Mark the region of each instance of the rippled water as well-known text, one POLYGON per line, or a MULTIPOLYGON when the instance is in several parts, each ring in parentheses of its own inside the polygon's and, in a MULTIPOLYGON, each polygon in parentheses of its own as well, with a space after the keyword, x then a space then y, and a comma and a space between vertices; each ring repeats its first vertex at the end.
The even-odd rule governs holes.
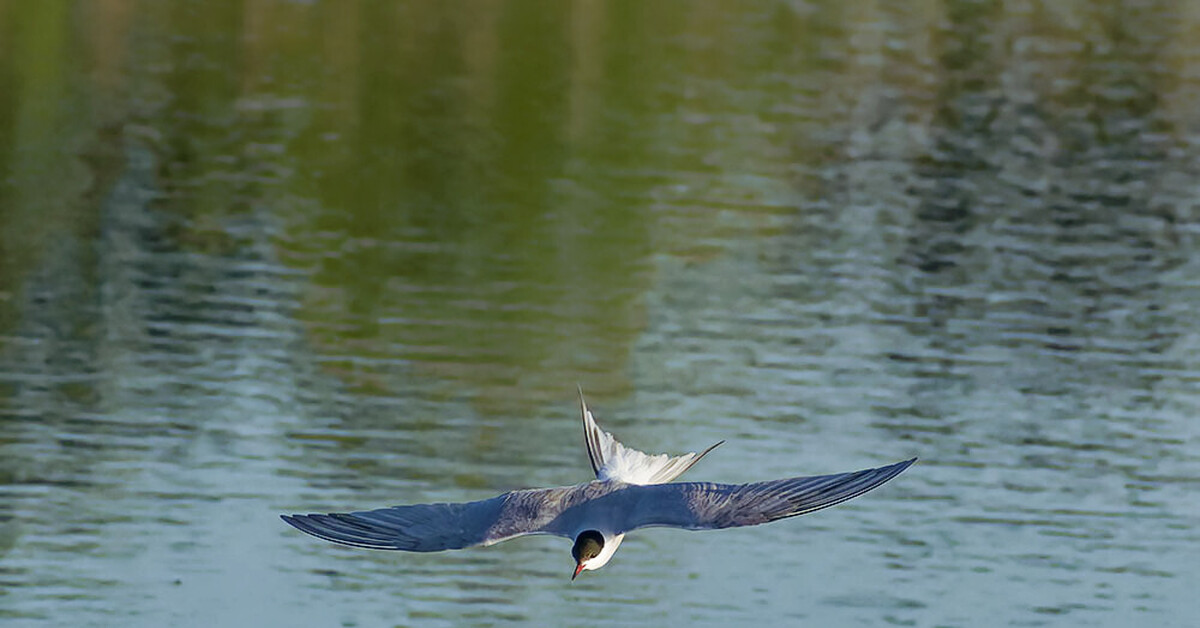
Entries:
POLYGON ((1188 3, 713 3, 698 7, 652 3, 476 3, 472 12, 444 3, 0 3, 0 616, 7 625, 807 625, 1194 625, 1200 560, 1200 227, 1196 217, 1200 14, 1188 3), (285 527, 277 514, 483 498, 517 487, 572 484, 589 478, 573 394, 581 382, 602 423, 632 447, 678 453, 729 440, 688 474, 689 479, 732 482, 850 470, 920 455, 922 462, 882 489, 833 510, 761 527, 706 534, 652 529, 631 535, 609 566, 570 583, 569 543, 537 536, 478 550, 427 555, 360 552, 322 543, 285 527))

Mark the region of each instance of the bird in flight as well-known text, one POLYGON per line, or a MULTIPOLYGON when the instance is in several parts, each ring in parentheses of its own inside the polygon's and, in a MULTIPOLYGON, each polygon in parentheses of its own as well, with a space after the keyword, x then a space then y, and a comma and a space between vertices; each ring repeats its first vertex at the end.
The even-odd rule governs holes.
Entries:
POLYGON ((573 539, 574 579, 583 571, 599 569, 609 562, 627 532, 647 527, 672 527, 690 530, 707 530, 756 525, 817 511, 847 501, 882 485, 912 465, 916 458, 880 467, 830 475, 798 477, 736 485, 701 482, 671 482, 724 441, 719 442, 700 453, 650 455, 625 446, 599 427, 579 390, 587 453, 597 479, 576 486, 518 490, 480 501, 407 505, 347 513, 280 515, 285 522, 307 534, 342 545, 371 549, 428 552, 486 546, 524 535, 547 534, 573 539))

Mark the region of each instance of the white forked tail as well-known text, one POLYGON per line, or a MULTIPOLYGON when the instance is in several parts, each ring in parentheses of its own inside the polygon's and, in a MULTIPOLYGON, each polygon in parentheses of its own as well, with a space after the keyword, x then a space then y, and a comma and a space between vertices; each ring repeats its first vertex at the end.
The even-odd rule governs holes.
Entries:
POLYGON ((720 441, 699 454, 689 453, 673 457, 666 454, 651 455, 625 446, 619 442, 609 433, 602 430, 587 407, 580 386, 579 393, 588 455, 597 478, 602 481, 613 480, 642 485, 667 483, 681 475, 710 451, 725 441, 720 441))

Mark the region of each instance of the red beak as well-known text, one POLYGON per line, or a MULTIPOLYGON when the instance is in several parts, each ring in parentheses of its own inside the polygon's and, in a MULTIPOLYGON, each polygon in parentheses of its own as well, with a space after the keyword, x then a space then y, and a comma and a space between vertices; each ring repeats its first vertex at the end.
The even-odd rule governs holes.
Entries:
POLYGON ((584 568, 582 563, 579 564, 578 563, 571 578, 572 581, 576 578, 583 569, 584 568))

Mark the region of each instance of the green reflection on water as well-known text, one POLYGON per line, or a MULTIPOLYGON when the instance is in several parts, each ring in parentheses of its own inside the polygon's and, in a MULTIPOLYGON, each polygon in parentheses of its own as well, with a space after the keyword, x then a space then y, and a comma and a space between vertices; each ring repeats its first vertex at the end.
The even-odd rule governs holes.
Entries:
MULTIPOLYGON (((831 453, 919 446, 927 490, 874 525, 848 529, 847 538, 868 538, 908 516, 913 542, 885 545, 898 566, 923 569, 921 579, 878 580, 910 588, 883 616, 916 623, 941 616, 948 589, 965 605, 1007 611, 1008 600, 978 574, 1002 573, 1004 594, 1080 594, 1003 551, 1088 555, 1060 538, 1038 545, 1024 530, 1078 525, 1055 512, 1013 518, 1008 507, 1039 509, 1078 479, 1113 483, 1115 496, 1084 490, 1096 512, 1147 509, 1137 525, 1088 523, 1106 534, 1129 534, 1128 558, 1162 562, 1181 545, 1189 465, 1185 427, 1192 379, 1190 245, 1198 25, 1195 2, 796 2, 475 2, 191 2, 0 2, 0 394, 4 407, 0 486, 24 491, 0 507, 20 509, 30 533, 0 529, 0 549, 16 535, 17 585, 49 595, 119 590, 137 610, 158 599, 184 556, 228 586, 230 564, 211 557, 286 538, 258 522, 270 503, 393 498, 393 489, 491 488, 556 476, 561 434, 527 417, 559 416, 576 380, 613 408, 622 391, 662 388, 657 404, 729 420, 719 429, 761 435, 754 464, 793 470, 797 416, 831 453), (111 571, 111 556, 144 556, 168 545, 151 582, 111 571), (944 527, 947 510, 999 533, 944 527), (172 525, 112 526, 148 515, 172 525)), ((560 601, 556 589, 516 586, 500 560, 486 554, 418 561, 493 561, 482 573, 429 570, 409 581, 440 594, 474 578, 560 601)), ((672 581, 649 573, 623 604, 656 607, 653 619, 678 617, 672 581)), ((394 585, 395 566, 380 558, 375 572, 351 585, 358 592, 394 585)), ((308 546, 281 554, 282 574, 326 559, 308 546)), ((478 597, 432 597, 430 614, 451 617, 478 597)), ((612 620, 613 590, 593 589, 595 606, 567 605, 612 620)), ((829 608, 789 610, 829 614, 875 596, 827 597, 829 608)), ((779 575, 753 565, 755 596, 779 575)), ((1167 606, 1185 597, 1172 589, 1145 605, 1167 606)), ((176 602, 206 603, 181 586, 176 602)), ((363 612, 395 612, 388 597, 363 612)), ((720 566, 725 556, 679 556, 720 566)), ((1175 565, 1146 574, 1188 573, 1175 565)))
MULTIPOLYGON (((131 150, 151 155, 146 203, 132 211, 152 215, 153 246, 214 255, 275 258, 309 273, 296 313, 324 367, 357 391, 385 393, 394 388, 397 361, 480 397, 482 405, 541 403, 578 379, 609 389, 628 389, 624 369, 646 317, 644 295, 654 284, 658 254, 704 262, 741 237, 781 232, 779 217, 801 211, 802 201, 886 192, 892 181, 869 174, 846 187, 829 169, 877 153, 956 180, 1005 170, 987 149, 954 144, 963 132, 1008 141, 1007 130, 992 131, 994 95, 1011 83, 1045 99, 1044 118, 1087 130, 1050 140, 1077 152, 1118 139, 1129 118, 1153 116, 1152 131, 1172 138, 1195 114, 1176 105, 1183 46, 1196 13, 1175 2, 1143 10, 1117 2, 1021 12, 996 3, 916 2, 903 11, 870 3, 750 6, 730 2, 691 7, 669 3, 481 3, 468 10, 449 2, 24 3, 0 2, 5 51, 0 61, 3 223, 0 322, 7 330, 20 326, 25 279, 57 258, 50 281, 102 282, 88 242, 114 223, 103 203, 114 186, 128 179, 131 150)), ((908 208, 915 216, 913 257, 938 256, 921 245, 947 226, 925 220, 935 199, 908 208)), ((794 243, 819 246, 822 236, 800 233, 794 243)))

